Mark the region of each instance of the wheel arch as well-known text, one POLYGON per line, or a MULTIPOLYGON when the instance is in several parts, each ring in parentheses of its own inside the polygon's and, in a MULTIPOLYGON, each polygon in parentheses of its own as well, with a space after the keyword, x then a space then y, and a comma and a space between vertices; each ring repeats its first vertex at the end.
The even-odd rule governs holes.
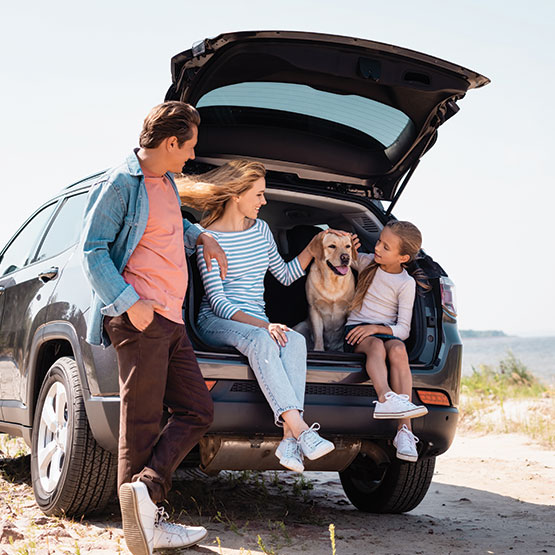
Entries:
POLYGON ((34 338, 32 343, 28 379, 28 383, 26 403, 28 407, 28 425, 32 426, 37 402, 41 386, 48 371, 54 362, 61 357, 66 356, 73 357, 77 365, 81 385, 85 398, 90 397, 90 392, 84 366, 81 348, 76 330, 70 322, 59 321, 46 324, 40 328, 34 338))

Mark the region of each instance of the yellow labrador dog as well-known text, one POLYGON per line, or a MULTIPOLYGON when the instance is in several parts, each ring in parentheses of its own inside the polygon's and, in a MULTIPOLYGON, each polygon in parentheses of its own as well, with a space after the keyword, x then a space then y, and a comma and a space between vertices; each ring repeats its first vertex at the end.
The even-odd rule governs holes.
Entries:
POLYGON ((321 232, 315 239, 315 244, 313 249, 314 261, 307 277, 306 286, 306 293, 309 306, 309 318, 294 328, 305 336, 308 348, 321 351, 326 350, 341 351, 343 347, 345 325, 348 309, 354 295, 355 287, 355 281, 351 268, 351 263, 358 258, 352 237, 348 235, 339 235, 321 232))

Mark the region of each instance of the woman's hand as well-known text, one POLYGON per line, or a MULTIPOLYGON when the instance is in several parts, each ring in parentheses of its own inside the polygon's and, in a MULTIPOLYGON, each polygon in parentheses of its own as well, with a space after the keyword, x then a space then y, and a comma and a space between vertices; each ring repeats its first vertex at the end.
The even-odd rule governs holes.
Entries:
POLYGON ((203 245, 204 249, 203 254, 208 271, 211 271, 212 267, 211 260, 214 258, 218 262, 220 270, 220 274, 222 281, 225 277, 227 272, 227 258, 224 251, 214 237, 206 232, 202 232, 197 239, 197 245, 203 245))
POLYGON ((347 333, 345 338, 348 344, 353 345, 359 344, 363 340, 368 337, 380 333, 384 333, 383 326, 376 325, 372 324, 367 324, 365 325, 360 325, 352 329, 347 333))
POLYGON ((286 332, 291 330, 288 326, 282 324, 276 323, 269 323, 267 327, 268 332, 269 332, 271 337, 283 348, 287 342, 286 332))

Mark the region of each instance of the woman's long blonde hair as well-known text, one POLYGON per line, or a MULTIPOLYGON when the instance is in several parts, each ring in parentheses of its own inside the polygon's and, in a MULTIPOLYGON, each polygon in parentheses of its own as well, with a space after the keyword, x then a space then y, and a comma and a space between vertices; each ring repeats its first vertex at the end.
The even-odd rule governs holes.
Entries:
POLYGON ((258 162, 242 159, 236 159, 203 174, 195 175, 177 175, 175 180, 182 203, 187 206, 202 212, 200 224, 205 228, 223 215, 227 202, 231 199, 250 189, 255 181, 265 176, 266 172, 264 165, 258 162))
MULTIPOLYGON (((400 242, 400 253, 402 256, 407 255, 411 258, 401 265, 406 269, 416 258, 421 248, 422 242, 422 237, 421 233, 415 225, 406 221, 390 221, 385 226, 399 238, 400 242)), ((362 304, 364 298, 376 274, 379 264, 373 261, 359 273, 357 285, 354 297, 349 308, 350 311, 358 309, 362 304)), ((418 286, 425 290, 431 289, 429 285, 426 281, 426 275, 419 269, 410 272, 415 279, 418 286)))

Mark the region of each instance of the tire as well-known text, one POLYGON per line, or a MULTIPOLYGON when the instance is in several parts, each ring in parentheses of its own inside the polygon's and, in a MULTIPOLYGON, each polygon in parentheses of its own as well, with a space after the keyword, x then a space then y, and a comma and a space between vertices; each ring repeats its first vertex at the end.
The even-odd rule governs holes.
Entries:
POLYGON ((361 511, 375 513, 403 513, 412 510, 421 502, 428 490, 433 476, 435 465, 435 457, 420 458, 417 462, 407 462, 396 459, 384 469, 379 467, 368 457, 359 455, 348 468, 340 473, 341 482, 347 496, 353 505, 361 511))
POLYGON ((40 390, 35 412, 32 434, 31 472, 33 488, 36 500, 42 511, 48 515, 80 516, 101 511, 115 496, 117 472, 117 457, 97 444, 92 435, 87 419, 77 365, 71 357, 62 357, 55 362, 47 373, 40 390))

